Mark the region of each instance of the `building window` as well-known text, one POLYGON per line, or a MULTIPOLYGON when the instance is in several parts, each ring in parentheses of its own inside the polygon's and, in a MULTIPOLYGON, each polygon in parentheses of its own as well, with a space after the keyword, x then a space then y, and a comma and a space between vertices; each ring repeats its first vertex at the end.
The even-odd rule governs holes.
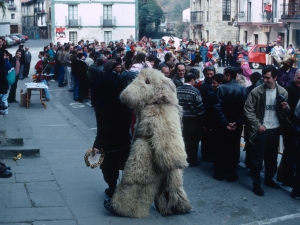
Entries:
POLYGON ((110 31, 105 31, 104 34, 104 39, 105 43, 109 43, 112 39, 112 32, 110 31))
POLYGON ((223 17, 222 20, 225 21, 230 21, 231 13, 231 0, 223 0, 222 3, 222 8, 223 14, 222 12, 223 17))
POLYGON ((69 24, 70 26, 74 25, 72 26, 77 26, 78 24, 78 9, 77 5, 69 5, 69 15, 68 13, 69 20, 69 24))
POLYGON ((77 41, 77 32, 69 32, 69 40, 71 43, 75 43, 76 45, 77 41))
POLYGON ((11 19, 15 19, 15 14, 11 14, 11 19))
POLYGON ((112 20, 112 5, 104 5, 103 8, 103 19, 106 20, 112 20))
POLYGON ((111 26, 113 25, 112 14, 112 5, 104 5, 103 8, 103 26, 111 26))

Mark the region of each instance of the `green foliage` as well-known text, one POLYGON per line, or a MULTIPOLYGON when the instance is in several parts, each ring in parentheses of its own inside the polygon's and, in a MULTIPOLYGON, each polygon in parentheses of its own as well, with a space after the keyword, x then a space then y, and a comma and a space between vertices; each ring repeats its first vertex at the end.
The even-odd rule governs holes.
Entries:
POLYGON ((159 6, 155 0, 139 0, 138 4, 139 16, 139 36, 141 37, 147 35, 145 34, 153 33, 157 32, 161 23, 165 21, 165 18, 164 13, 160 6, 159 6))
POLYGON ((5 4, 3 0, 1 0, 0 3, 0 11, 2 11, 3 15, 4 18, 5 16, 5 11, 6 9, 5 4))
POLYGON ((172 16, 172 20, 179 21, 183 20, 182 19, 182 14, 183 6, 182 8, 181 4, 176 4, 173 9, 172 16))
POLYGON ((175 27, 176 29, 176 36, 180 38, 182 38, 184 32, 187 32, 188 33, 190 23, 188 22, 184 22, 180 21, 182 22, 178 22, 175 27))

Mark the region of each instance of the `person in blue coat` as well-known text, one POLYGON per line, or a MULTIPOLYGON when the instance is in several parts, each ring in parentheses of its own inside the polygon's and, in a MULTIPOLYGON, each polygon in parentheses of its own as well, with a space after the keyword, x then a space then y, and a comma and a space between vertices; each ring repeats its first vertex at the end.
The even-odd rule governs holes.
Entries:
POLYGON ((203 41, 200 49, 200 53, 202 58, 202 62, 204 63, 208 60, 207 59, 208 48, 205 41, 203 41))

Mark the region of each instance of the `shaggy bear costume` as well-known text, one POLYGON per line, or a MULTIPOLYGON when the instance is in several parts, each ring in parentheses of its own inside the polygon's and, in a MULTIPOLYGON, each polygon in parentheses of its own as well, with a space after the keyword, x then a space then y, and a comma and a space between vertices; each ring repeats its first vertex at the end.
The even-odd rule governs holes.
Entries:
POLYGON ((155 202, 156 209, 164 216, 185 213, 191 209, 187 196, 183 188, 183 169, 189 165, 186 160, 187 156, 184 147, 180 123, 181 117, 181 111, 176 94, 176 88, 172 81, 157 70, 148 68, 141 71, 137 77, 120 95, 121 100, 135 111, 138 119, 133 144, 131 148, 130 154, 125 166, 122 179, 115 192, 111 200, 105 200, 105 208, 121 216, 138 218, 147 217, 152 203, 155 202))

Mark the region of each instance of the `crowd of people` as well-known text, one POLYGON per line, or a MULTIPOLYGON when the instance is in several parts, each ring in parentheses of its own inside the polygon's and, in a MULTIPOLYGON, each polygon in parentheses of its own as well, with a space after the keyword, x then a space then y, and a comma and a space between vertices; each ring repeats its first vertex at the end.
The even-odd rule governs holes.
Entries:
MULTIPOLYGON (((234 47, 229 40, 226 46, 224 41, 219 42, 218 47, 206 43, 205 39, 201 42, 189 40, 176 47, 173 40, 162 40, 159 46, 149 38, 144 37, 137 43, 131 38, 114 43, 108 43, 95 41, 91 44, 82 40, 77 43, 55 44, 51 43, 39 53, 39 60, 35 66, 34 81, 46 84, 57 81, 58 87, 67 87, 73 94, 74 101, 83 102, 90 99, 97 119, 97 136, 93 147, 103 149, 107 154, 101 167, 104 178, 109 187, 104 192, 110 197, 115 193, 119 168, 123 168, 127 158, 132 137, 135 133, 134 125, 139 122, 132 110, 120 101, 120 94, 138 75, 141 70, 150 68, 159 70, 167 77, 172 80, 177 90, 178 101, 183 110, 182 131, 188 162, 191 167, 198 165, 198 150, 200 140, 202 160, 213 163, 214 173, 213 178, 220 181, 236 182, 239 178, 236 169, 240 159, 240 142, 242 131, 244 130, 246 157, 245 163, 251 172, 254 194, 261 196, 265 194, 261 187, 260 174, 264 162, 265 168, 265 185, 278 189, 279 185, 273 178, 277 171, 277 162, 279 135, 283 136, 285 149, 283 153, 287 161, 281 169, 285 175, 277 178, 282 184, 294 187, 290 195, 300 200, 300 157, 299 140, 300 118, 297 113, 300 108, 298 102, 300 98, 300 71, 292 66, 295 65, 294 50, 290 49, 284 50, 277 41, 275 46, 270 44, 267 53, 278 54, 280 61, 276 58, 262 69, 262 73, 252 72, 247 61, 247 44, 241 46, 239 41, 234 47), (225 67, 223 73, 218 73, 218 64, 225 67), (235 63, 240 59, 241 66, 235 63), (200 78, 203 73, 204 79, 200 78)), ((0 38, 1 68, 1 114, 7 114, 7 104, 16 102, 15 95, 18 80, 28 77, 31 58, 29 50, 21 45, 13 58, 5 48, 4 40, 0 38), (11 81, 12 73, 16 78, 11 81)), ((45 89, 45 100, 50 100, 49 90, 45 89)))

